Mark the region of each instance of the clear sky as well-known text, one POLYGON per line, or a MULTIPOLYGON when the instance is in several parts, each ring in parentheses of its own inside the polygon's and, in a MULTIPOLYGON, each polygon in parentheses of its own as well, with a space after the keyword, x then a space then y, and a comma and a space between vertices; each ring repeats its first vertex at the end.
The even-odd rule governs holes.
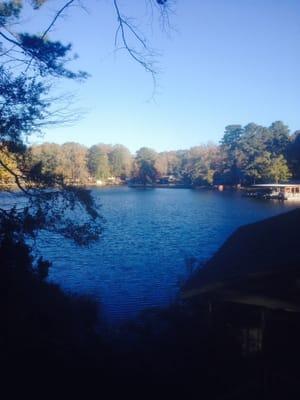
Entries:
MULTIPOLYGON (((52 36, 71 43, 80 57, 73 65, 89 72, 92 76, 83 84, 60 81, 60 90, 71 90, 76 92, 75 106, 86 110, 85 116, 71 127, 59 127, 47 131, 42 141, 58 142, 76 141, 89 146, 96 143, 123 143, 133 152, 142 146, 149 146, 159 151, 186 148, 209 141, 219 141, 226 125, 234 123, 244 124, 251 122, 269 126, 274 120, 283 120, 293 131, 300 128, 300 0, 177 0, 174 14, 170 15, 172 29, 163 32, 155 22, 151 28, 148 18, 142 18, 144 0, 120 0, 121 9, 129 16, 138 16, 139 28, 145 32, 150 45, 162 54, 156 58, 160 73, 158 77, 158 87, 154 100, 150 100, 153 87, 151 77, 125 53, 121 51, 114 53, 114 35, 117 24, 111 0, 89 0, 82 2, 88 6, 89 14, 78 8, 69 9, 67 17, 58 21, 52 36)), ((34 29, 45 23, 49 10, 45 9, 41 18, 40 10, 29 23, 34 29)), ((51 4, 52 10, 62 2, 52 0, 51 4)))

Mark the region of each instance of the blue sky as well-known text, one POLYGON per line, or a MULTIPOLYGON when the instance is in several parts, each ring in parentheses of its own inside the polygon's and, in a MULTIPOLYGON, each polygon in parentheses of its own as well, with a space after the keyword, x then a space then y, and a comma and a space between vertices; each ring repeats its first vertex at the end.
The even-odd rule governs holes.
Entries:
MULTIPOLYGON (((88 13, 77 7, 69 10, 66 17, 58 21, 52 36, 71 43, 80 57, 73 66, 90 72, 91 76, 84 84, 60 81, 59 90, 71 90, 74 94, 75 106, 86 110, 85 116, 73 126, 59 127, 46 131, 43 141, 62 143, 66 141, 76 141, 89 146, 99 142, 124 144, 133 152, 142 146, 149 146, 159 151, 189 147, 210 141, 218 142, 226 125, 234 123, 244 124, 252 122, 269 126, 274 120, 283 120, 293 131, 300 128, 300 1, 293 0, 178 0, 171 18, 172 29, 164 33, 155 21, 151 27, 148 19, 143 17, 145 1, 135 0, 120 0, 120 6, 126 15, 138 17, 137 24, 146 35, 151 46, 161 53, 156 59, 160 71, 155 98, 151 99, 153 87, 151 77, 124 52, 114 52, 114 35, 116 27, 116 20, 111 0, 88 0, 88 13)), ((42 28, 51 11, 45 8, 42 15, 40 10, 30 22, 31 28, 42 28)), ((51 8, 58 6, 62 1, 52 1, 51 8)))

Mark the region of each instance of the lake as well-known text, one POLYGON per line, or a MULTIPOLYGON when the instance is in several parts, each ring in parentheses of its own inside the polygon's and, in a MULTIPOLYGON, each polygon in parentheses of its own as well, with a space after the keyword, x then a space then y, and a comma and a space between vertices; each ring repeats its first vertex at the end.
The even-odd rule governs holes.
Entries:
POLYGON ((257 221, 286 211, 296 206, 277 202, 257 200, 241 197, 240 193, 185 189, 138 189, 123 187, 94 189, 93 194, 97 201, 101 203, 101 211, 106 220, 104 233, 100 241, 87 248, 78 247, 70 241, 52 234, 39 234, 38 247, 42 255, 54 263, 50 271, 50 280, 57 282, 69 292, 92 295, 101 303, 103 317, 112 324, 130 319, 146 308, 166 305, 178 295, 180 281, 187 276, 186 260, 194 256, 202 261, 207 260, 236 228, 244 224, 257 221))

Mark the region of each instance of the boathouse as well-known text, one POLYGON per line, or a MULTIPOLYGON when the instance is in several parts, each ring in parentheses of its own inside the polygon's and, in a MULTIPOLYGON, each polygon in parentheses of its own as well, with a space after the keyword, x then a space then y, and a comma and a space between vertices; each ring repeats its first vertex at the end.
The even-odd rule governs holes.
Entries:
POLYGON ((247 194, 248 196, 253 197, 264 198, 268 199, 289 200, 293 200, 300 201, 300 184, 286 183, 288 184, 261 184, 253 185, 248 189, 247 194))

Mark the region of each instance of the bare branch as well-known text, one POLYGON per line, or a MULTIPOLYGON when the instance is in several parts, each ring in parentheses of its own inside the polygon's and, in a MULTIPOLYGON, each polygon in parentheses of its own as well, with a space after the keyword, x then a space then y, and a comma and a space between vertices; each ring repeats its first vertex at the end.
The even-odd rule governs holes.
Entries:
MULTIPOLYGON (((155 83, 155 78, 156 72, 152 65, 151 61, 147 60, 145 56, 134 49, 130 46, 127 40, 126 33, 126 28, 132 33, 145 50, 149 50, 144 39, 137 32, 132 25, 128 22, 126 18, 122 16, 117 0, 113 0, 114 4, 114 7, 116 11, 118 23, 118 27, 116 32, 115 43, 117 42, 117 38, 119 33, 121 33, 122 42, 124 47, 132 58, 144 68, 148 72, 152 75, 153 80, 155 83)), ((149 51, 149 56, 152 53, 149 51)))
POLYGON ((52 28, 55 24, 57 20, 60 16, 75 0, 70 0, 59 10, 58 11, 52 20, 50 24, 44 32, 41 37, 42 41, 45 38, 48 33, 52 28))

